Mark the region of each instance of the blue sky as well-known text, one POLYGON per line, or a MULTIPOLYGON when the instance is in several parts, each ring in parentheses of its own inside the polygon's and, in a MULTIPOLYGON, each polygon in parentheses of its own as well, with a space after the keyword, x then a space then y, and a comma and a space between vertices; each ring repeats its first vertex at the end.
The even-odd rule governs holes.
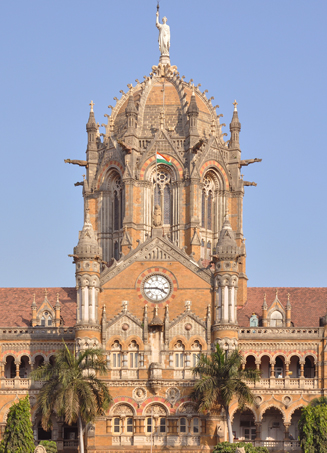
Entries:
MULTIPOLYGON (((244 202, 244 233, 247 240, 247 271, 250 286, 325 286, 327 246, 325 236, 327 219, 326 208, 326 84, 327 2, 294 0, 204 1, 160 0, 161 14, 167 16, 171 31, 171 61, 188 81, 191 77, 213 96, 229 132, 228 125, 232 117, 233 101, 237 99, 242 130, 240 138, 243 158, 262 157, 262 163, 244 168, 244 180, 257 182, 258 187, 247 187, 244 202)), ((119 90, 127 91, 127 84, 150 73, 151 66, 158 63, 159 55, 155 22, 156 0, 131 1, 36 0, 2 2, 0 91, 2 103, 0 115, 2 176, 1 181, 1 286, 75 286, 74 268, 68 255, 76 244, 83 221, 81 187, 74 187, 74 183, 82 179, 83 168, 64 164, 64 158, 85 159, 86 127, 91 98, 95 103, 95 119, 102 123, 114 96, 120 97, 119 90)))

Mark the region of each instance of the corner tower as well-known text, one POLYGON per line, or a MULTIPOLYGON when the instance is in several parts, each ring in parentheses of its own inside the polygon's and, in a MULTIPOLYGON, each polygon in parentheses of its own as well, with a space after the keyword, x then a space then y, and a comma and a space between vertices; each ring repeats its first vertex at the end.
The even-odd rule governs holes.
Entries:
POLYGON ((100 336, 100 327, 98 311, 98 301, 100 289, 100 266, 102 258, 102 252, 101 248, 98 244, 97 238, 90 220, 89 210, 86 209, 84 225, 80 233, 78 243, 74 250, 73 258, 76 265, 77 314, 76 333, 77 349, 84 349, 92 345, 98 346, 101 341, 100 336))

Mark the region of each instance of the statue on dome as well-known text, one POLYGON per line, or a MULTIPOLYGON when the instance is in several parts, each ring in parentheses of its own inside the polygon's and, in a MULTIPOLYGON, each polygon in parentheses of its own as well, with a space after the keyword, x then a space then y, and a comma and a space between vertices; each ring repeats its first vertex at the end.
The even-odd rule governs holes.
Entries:
POLYGON ((161 56, 168 56, 169 58, 170 38, 170 28, 167 24, 167 19, 165 16, 162 20, 162 24, 159 23, 159 12, 157 8, 156 19, 156 26, 159 30, 159 36, 158 40, 159 44, 159 49, 161 53, 161 56))

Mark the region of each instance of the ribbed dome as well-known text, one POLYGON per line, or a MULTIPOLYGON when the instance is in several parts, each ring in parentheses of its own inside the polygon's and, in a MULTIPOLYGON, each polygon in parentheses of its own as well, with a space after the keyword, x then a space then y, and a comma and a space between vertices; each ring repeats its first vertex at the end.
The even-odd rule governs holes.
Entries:
POLYGON ((123 93, 122 97, 113 109, 111 117, 111 121, 113 134, 118 138, 122 138, 127 129, 126 109, 130 102, 129 98, 132 94, 137 111, 137 133, 139 137, 153 137, 154 131, 160 128, 160 118, 164 110, 165 118, 165 128, 171 133, 177 136, 186 137, 188 130, 188 108, 191 101, 192 91, 195 95, 196 104, 199 110, 198 123, 198 129, 200 136, 208 136, 212 134, 214 128, 216 136, 222 138, 222 134, 218 118, 214 107, 204 94, 190 83, 185 83, 174 68, 162 77, 159 72, 150 74, 143 83, 139 83, 134 87, 129 86, 131 90, 127 93, 123 93))

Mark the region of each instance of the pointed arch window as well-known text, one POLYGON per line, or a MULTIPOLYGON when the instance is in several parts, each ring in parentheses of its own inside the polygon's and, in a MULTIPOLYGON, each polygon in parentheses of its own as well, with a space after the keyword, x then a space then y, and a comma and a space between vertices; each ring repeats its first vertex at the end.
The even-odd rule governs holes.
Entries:
POLYGON ((113 226, 114 231, 118 231, 122 228, 123 210, 123 203, 122 184, 121 179, 119 175, 118 175, 113 179, 112 183, 113 195, 114 198, 113 203, 113 226))
POLYGON ((202 198, 202 227, 208 230, 213 230, 213 204, 214 190, 215 188, 213 180, 210 173, 205 176, 203 181, 202 198))
POLYGON ((159 165, 156 173, 155 171, 152 178, 153 182, 153 186, 154 194, 153 193, 154 206, 159 205, 161 208, 162 216, 162 220, 164 225, 171 225, 171 216, 172 212, 171 205, 171 174, 165 165, 159 165))

